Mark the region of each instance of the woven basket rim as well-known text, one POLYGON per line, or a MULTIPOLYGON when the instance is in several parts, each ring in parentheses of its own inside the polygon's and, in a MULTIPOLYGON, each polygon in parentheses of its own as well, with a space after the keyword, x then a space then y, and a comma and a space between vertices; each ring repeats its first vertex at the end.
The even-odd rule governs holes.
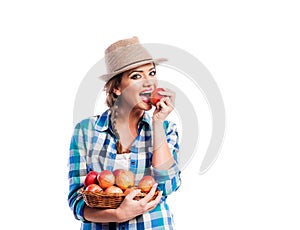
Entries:
MULTIPOLYGON (((124 197, 128 195, 129 194, 119 193, 109 193, 102 191, 101 192, 95 191, 97 192, 89 191, 85 191, 85 188, 83 187, 77 192, 83 195, 94 196, 111 197, 121 197, 119 196, 124 197)), ((147 195, 149 193, 147 193, 142 192, 138 194, 134 197, 143 197, 147 195)), ((156 190, 154 194, 155 195, 157 195, 159 191, 160 190, 156 190)))
MULTIPOLYGON (((99 192, 85 191, 83 186, 78 192, 78 193, 82 195, 84 200, 87 205, 91 207, 110 208, 117 208, 125 198, 126 194, 122 193, 112 193, 102 192, 104 191, 99 192)), ((146 193, 138 193, 133 199, 138 200, 143 198, 148 194, 146 193)), ((155 194, 153 195, 152 199, 157 197, 159 190, 156 190, 155 194)))

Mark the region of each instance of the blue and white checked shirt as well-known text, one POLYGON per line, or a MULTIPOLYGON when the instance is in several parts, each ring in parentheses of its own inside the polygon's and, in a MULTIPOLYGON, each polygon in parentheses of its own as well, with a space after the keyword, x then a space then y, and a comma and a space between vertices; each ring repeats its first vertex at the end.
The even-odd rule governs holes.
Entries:
POLYGON ((167 170, 158 170, 152 167, 152 151, 153 147, 152 136, 152 125, 150 115, 145 113, 138 126, 138 135, 131 147, 131 151, 125 158, 116 152, 116 137, 114 134, 111 123, 111 114, 109 109, 100 116, 94 116, 84 120, 76 125, 70 146, 69 169, 69 193, 68 197, 69 205, 72 210, 76 218, 82 221, 81 229, 86 230, 111 230, 109 229, 151 230, 174 229, 173 218, 166 201, 167 196, 180 187, 180 171, 177 164, 177 154, 179 149, 178 142, 178 134, 176 124, 168 121, 164 121, 167 142, 176 162, 174 165, 167 170), (77 192, 83 185, 85 177, 89 171, 94 170, 99 172, 103 170, 114 170, 122 167, 133 172, 136 177, 136 185, 144 175, 153 175, 157 182, 159 190, 163 191, 163 196, 161 201, 155 209, 126 222, 120 223, 92 223, 85 220, 83 214, 84 201, 77 192))

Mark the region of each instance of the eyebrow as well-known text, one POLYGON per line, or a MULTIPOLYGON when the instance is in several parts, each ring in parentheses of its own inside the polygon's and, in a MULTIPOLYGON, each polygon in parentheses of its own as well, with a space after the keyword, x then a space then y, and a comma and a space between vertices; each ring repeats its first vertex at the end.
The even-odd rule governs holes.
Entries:
MULTIPOLYGON (((136 69, 138 70, 133 70, 129 72, 128 76, 129 76, 133 73, 136 72, 141 73, 145 72, 142 70, 136 69)), ((156 69, 154 65, 153 67, 152 67, 147 71, 149 72, 156 69)))

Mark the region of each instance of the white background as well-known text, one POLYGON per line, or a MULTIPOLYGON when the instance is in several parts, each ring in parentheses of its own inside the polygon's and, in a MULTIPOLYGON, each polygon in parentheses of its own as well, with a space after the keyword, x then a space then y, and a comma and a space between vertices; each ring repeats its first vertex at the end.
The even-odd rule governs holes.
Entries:
POLYGON ((136 35, 144 43, 164 43, 181 48, 195 56, 209 69, 219 87, 224 99, 226 111, 226 137, 218 159, 209 171, 203 175, 198 174, 202 157, 199 153, 182 173, 183 184, 179 191, 170 196, 170 205, 174 213, 177 229, 229 229, 233 230, 248 229, 299 229, 300 199, 299 177, 300 173, 299 140, 300 121, 299 96, 300 56, 299 7, 296 0, 269 1, 265 0, 239 1, 156 1, 33 1, 0 1, 0 16, 1 34, 0 50, 1 146, 1 225, 11 225, 6 229, 79 229, 79 223, 73 217, 67 203, 68 182, 67 177, 68 146, 73 129, 73 107, 77 89, 88 70, 103 57, 103 50, 114 41, 136 35))

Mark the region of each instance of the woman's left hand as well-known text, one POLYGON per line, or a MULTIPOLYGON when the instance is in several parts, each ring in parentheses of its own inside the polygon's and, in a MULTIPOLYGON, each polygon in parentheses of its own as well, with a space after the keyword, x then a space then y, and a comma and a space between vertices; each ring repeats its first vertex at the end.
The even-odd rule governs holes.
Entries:
POLYGON ((163 96, 164 96, 156 105, 155 104, 156 108, 153 114, 153 120, 155 121, 157 120, 164 121, 169 114, 173 111, 175 104, 175 99, 176 95, 175 92, 174 92, 169 89, 165 89, 165 91, 159 91, 159 94, 163 96))

